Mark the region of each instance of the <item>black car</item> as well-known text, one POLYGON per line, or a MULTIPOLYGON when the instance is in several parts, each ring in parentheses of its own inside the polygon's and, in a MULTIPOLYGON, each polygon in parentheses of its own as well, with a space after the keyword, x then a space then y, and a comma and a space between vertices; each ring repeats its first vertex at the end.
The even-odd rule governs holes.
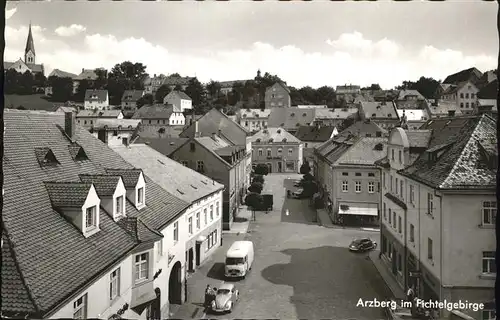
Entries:
POLYGON ((365 252, 376 248, 377 247, 377 243, 369 238, 361 238, 353 240, 349 246, 349 250, 351 251, 358 252, 365 252))

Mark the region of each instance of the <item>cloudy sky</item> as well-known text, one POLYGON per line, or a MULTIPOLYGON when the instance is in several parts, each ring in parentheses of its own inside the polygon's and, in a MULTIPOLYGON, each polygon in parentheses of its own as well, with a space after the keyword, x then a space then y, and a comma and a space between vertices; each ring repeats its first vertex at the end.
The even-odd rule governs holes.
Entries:
POLYGON ((363 3, 335 3, 322 1, 281 3, 267 1, 258 3, 246 1, 232 2, 113 2, 28 2, 8 3, 7 12, 5 61, 14 61, 23 56, 29 22, 32 21, 37 61, 45 65, 48 74, 55 68, 78 74, 84 68, 111 67, 115 64, 127 60, 145 63, 149 74, 167 74, 176 72, 188 76, 197 76, 200 81, 206 82, 212 79, 221 81, 254 78, 257 69, 278 75, 290 85, 298 87, 309 85, 315 88, 324 85, 334 86, 347 83, 366 85, 379 82, 383 88, 391 88, 405 80, 416 80, 422 75, 442 79, 449 74, 474 66, 484 71, 496 68, 498 49, 496 22, 497 4, 492 2, 452 0, 440 3, 423 1, 397 3, 386 1, 363 3))

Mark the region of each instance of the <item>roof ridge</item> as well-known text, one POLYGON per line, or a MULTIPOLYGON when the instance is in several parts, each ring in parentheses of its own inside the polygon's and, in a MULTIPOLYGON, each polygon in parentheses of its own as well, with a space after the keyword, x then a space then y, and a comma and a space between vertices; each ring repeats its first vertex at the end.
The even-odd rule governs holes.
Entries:
MULTIPOLYGON (((451 169, 448 173, 446 177, 438 186, 438 188, 444 188, 444 187, 461 162, 464 156, 464 149, 471 144, 475 142, 474 138, 474 134, 480 125, 482 118, 474 125, 473 129, 469 129, 467 140, 464 144, 460 146, 460 154, 457 158, 451 169)), ((448 145, 451 144, 450 149, 457 146, 456 142, 464 142, 464 136, 459 134, 465 129, 463 128, 467 126, 467 124, 458 132, 457 136, 461 135, 460 139, 456 138, 454 142, 449 142, 448 145)), ((445 151, 448 152, 449 150, 445 151)))
POLYGON ((17 256, 14 249, 15 246, 12 240, 9 235, 9 233, 6 227, 2 222, 3 235, 1 236, 5 235, 7 241, 8 241, 9 245, 9 249, 10 253, 20 277, 21 281, 26 289, 29 298, 32 303, 35 310, 39 313, 41 312, 41 308, 38 305, 35 298, 35 294, 33 293, 29 284, 25 278, 20 265, 18 261, 17 256))

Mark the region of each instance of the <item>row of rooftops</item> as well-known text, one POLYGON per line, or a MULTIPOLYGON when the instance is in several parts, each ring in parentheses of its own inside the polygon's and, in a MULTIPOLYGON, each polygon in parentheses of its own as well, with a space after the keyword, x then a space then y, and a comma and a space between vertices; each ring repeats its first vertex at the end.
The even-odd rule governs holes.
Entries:
POLYGON ((85 129, 76 125, 74 113, 67 114, 32 111, 6 110, 4 114, 4 161, 3 236, 2 257, 7 263, 3 265, 1 276, 2 284, 2 312, 28 314, 32 317, 46 317, 57 306, 122 256, 141 243, 158 239, 162 229, 186 210, 192 203, 223 189, 222 185, 166 157, 145 145, 120 146, 113 150, 94 137, 85 129), (92 188, 102 201, 98 213, 99 229, 95 235, 83 237, 80 229, 68 219, 69 209, 82 206, 92 188), (118 220, 106 209, 102 202, 114 195, 121 180, 127 192, 134 192, 141 175, 144 179, 144 206, 138 206, 134 197, 125 196, 125 217, 118 220))
MULTIPOLYGON (((409 162, 399 173, 436 189, 492 189, 496 187, 496 174, 498 153, 496 131, 496 119, 487 114, 444 118, 428 120, 417 130, 404 130, 399 127, 391 130, 402 130, 407 137, 408 141, 409 162)), ((386 133, 382 133, 379 137, 367 137, 355 132, 352 126, 314 149, 314 154, 331 165, 354 165, 387 166, 389 162, 387 151, 388 138, 386 133)))

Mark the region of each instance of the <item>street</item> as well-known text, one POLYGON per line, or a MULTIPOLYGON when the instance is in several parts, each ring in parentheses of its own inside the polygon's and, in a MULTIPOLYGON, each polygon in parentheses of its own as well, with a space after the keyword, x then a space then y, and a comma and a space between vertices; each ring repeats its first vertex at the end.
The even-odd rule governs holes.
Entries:
POLYGON ((265 177, 264 193, 272 193, 274 197, 274 207, 272 213, 258 212, 246 235, 224 235, 224 246, 218 250, 213 259, 196 272, 189 281, 189 286, 197 288, 190 290, 190 294, 196 292, 196 296, 190 296, 190 303, 197 305, 198 311, 189 315, 179 314, 174 317, 203 317, 202 307, 204 287, 208 284, 216 286, 224 281, 223 272, 225 252, 232 242, 244 239, 253 241, 255 248, 255 259, 252 271, 245 279, 235 282, 237 288, 240 292, 240 300, 230 315, 206 315, 210 318, 282 318, 286 319, 309 318, 317 319, 324 318, 369 320, 383 319, 382 309, 356 307, 358 300, 382 299, 390 295, 388 289, 372 263, 365 254, 356 254, 348 251, 347 246, 355 237, 370 237, 379 243, 378 232, 353 229, 330 229, 319 226, 315 223, 315 212, 308 205, 308 200, 287 199, 284 186, 294 181, 283 181, 287 178, 300 179, 301 175, 272 174, 265 177))

